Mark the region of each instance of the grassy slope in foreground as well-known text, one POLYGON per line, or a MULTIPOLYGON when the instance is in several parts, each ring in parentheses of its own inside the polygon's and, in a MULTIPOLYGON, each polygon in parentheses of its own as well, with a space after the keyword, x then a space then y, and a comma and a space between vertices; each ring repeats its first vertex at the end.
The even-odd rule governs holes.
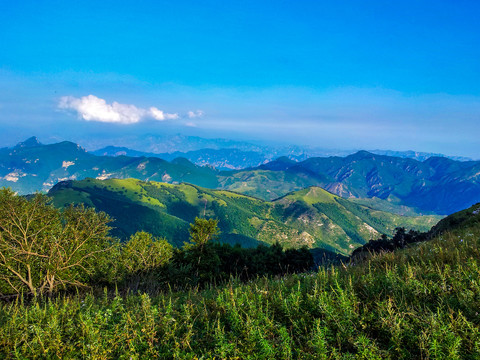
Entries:
POLYGON ((316 274, 304 274, 275 279, 259 279, 247 284, 231 283, 200 292, 166 293, 151 297, 145 294, 111 298, 106 296, 64 297, 27 306, 19 302, 0 305, 0 353, 6 358, 20 357, 25 358, 41 357, 78 358, 89 357, 109 359, 124 358, 197 358, 340 359, 480 359, 480 284, 478 280, 480 276, 480 205, 476 205, 463 218, 451 233, 444 232, 435 239, 404 250, 375 256, 366 262, 350 266, 321 270, 316 274))
POLYGON ((347 254, 370 239, 378 237, 380 233, 391 234, 396 226, 427 230, 438 221, 438 217, 406 217, 372 209, 368 207, 355 204, 319 188, 314 187, 289 194, 273 202, 267 202, 255 198, 226 191, 208 189, 188 184, 176 185, 130 179, 120 180, 116 179, 104 180, 87 179, 82 181, 71 181, 58 184, 50 192, 55 205, 61 207, 73 203, 84 203, 106 212, 117 220, 113 225, 117 228, 115 234, 124 238, 139 230, 144 230, 156 235, 165 237, 174 244, 181 245, 188 239, 188 227, 196 216, 214 217, 219 219, 219 225, 222 232, 221 241, 239 243, 245 246, 256 246, 259 242, 272 244, 276 241, 287 247, 299 247, 305 245, 310 248, 321 247, 347 254))

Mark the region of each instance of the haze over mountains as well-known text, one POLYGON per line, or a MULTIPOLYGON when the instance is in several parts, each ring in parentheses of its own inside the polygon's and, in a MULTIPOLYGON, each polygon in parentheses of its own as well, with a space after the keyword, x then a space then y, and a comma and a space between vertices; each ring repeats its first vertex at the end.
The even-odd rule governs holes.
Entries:
MULTIPOLYGON (((206 139, 195 136, 184 136, 178 134, 174 136, 146 136, 141 141, 126 139, 126 143, 131 147, 121 146, 107 146, 91 152, 98 155, 120 156, 118 155, 135 156, 158 157, 167 160, 171 160, 177 157, 184 157, 198 165, 211 165, 220 170, 240 169, 258 166, 282 156, 286 156, 294 161, 301 161, 313 157, 346 156, 358 152, 358 150, 349 150, 329 149, 310 146, 261 144, 223 139, 206 139)), ((442 154, 411 151, 403 151, 381 150, 368 150, 376 154, 416 159, 422 161, 434 156, 450 158, 454 160, 465 161, 471 160, 470 158, 458 156, 447 156, 442 154)))
MULTIPOLYGON (((198 166, 182 156, 168 161, 155 157, 109 156, 98 156, 88 152, 78 145, 67 141, 43 146, 36 138, 31 138, 15 147, 0 149, 0 186, 8 186, 22 195, 39 191, 47 191, 60 181, 71 180, 80 180, 88 177, 100 179, 117 178, 136 178, 142 180, 175 183, 185 182, 209 188, 225 189, 267 200, 273 200, 290 192, 313 186, 318 186, 344 198, 349 198, 385 210, 401 213, 428 213, 444 215, 466 208, 480 201, 480 161, 458 161, 442 157, 431 157, 422 162, 413 159, 373 154, 364 150, 345 157, 318 157, 296 162, 285 156, 253 168, 231 171, 220 171, 211 166, 198 166)), ((223 153, 240 155, 239 162, 249 158, 247 152, 241 154, 231 149, 223 153)), ((208 160, 211 150, 194 152, 208 160)))

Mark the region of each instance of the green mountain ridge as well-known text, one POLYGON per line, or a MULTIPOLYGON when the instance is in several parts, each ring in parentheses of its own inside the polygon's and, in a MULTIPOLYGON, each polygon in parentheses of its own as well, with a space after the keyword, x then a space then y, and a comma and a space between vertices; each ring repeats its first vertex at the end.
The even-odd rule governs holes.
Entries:
POLYGON ((375 198, 379 204, 383 202, 385 207, 394 206, 405 206, 419 213, 432 213, 444 215, 459 211, 480 201, 480 161, 468 161, 462 162, 440 157, 432 157, 422 162, 416 160, 373 154, 366 151, 360 151, 355 154, 344 157, 310 158, 302 162, 294 163, 280 159, 263 165, 256 169, 236 172, 221 181, 232 189, 252 195, 260 194, 267 199, 273 199, 282 192, 294 191, 306 186, 318 186, 345 198, 371 199, 375 198), (270 189, 276 189, 274 194, 269 193, 270 189))
POLYGON ((175 185, 156 182, 147 182, 134 179, 117 179, 99 180, 90 178, 80 181, 64 181, 53 187, 49 192, 56 206, 63 207, 71 203, 77 204, 82 203, 107 213, 116 219, 114 234, 125 238, 137 231, 144 230, 158 236, 162 236, 179 247, 188 237, 189 224, 197 217, 218 218, 221 232, 220 242, 239 243, 245 246, 255 246, 261 243, 272 244, 278 242, 287 247, 323 248, 344 254, 348 254, 359 246, 383 233, 391 234, 397 226, 413 227, 423 231, 428 229, 440 219, 432 216, 407 217, 384 212, 351 202, 317 187, 313 187, 291 193, 271 202, 225 190, 212 190, 185 183, 175 185))
POLYGON ((310 158, 299 163, 283 157, 258 167, 236 171, 220 171, 210 166, 197 166, 185 158, 178 158, 168 161, 153 157, 97 156, 87 152, 76 144, 70 142, 42 145, 35 139, 30 139, 13 148, 0 150, 0 186, 9 187, 20 194, 28 194, 37 191, 47 191, 58 182, 68 180, 81 180, 89 177, 98 179, 121 178, 136 178, 148 181, 160 181, 172 184, 186 182, 205 187, 229 190, 267 200, 274 200, 291 192, 313 186, 317 186, 343 197, 361 204, 403 215, 429 214, 446 215, 468 207, 480 201, 480 162, 470 161, 462 162, 440 157, 431 157, 422 162, 415 160, 375 154, 363 151, 344 157, 310 158))

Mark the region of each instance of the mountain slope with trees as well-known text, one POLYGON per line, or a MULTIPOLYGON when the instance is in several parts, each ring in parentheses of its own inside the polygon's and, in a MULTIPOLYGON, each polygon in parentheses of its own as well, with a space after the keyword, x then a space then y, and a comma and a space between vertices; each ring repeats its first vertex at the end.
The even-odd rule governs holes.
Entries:
POLYGON ((426 230, 438 221, 438 217, 427 216, 417 217, 406 217, 376 210, 350 202, 320 188, 314 187, 290 194, 271 202, 223 190, 212 190, 184 183, 176 185, 154 182, 146 182, 134 179, 112 179, 108 180, 86 179, 81 181, 66 181, 58 184, 50 190, 49 195, 57 207, 64 207, 70 204, 84 204, 105 212, 115 218, 113 234, 125 238, 141 230, 167 238, 172 244, 180 246, 188 235, 189 224, 197 217, 218 218, 221 232, 220 241, 234 244, 239 243, 245 246, 255 246, 260 243, 271 244, 278 242, 284 246, 297 248, 303 246, 310 248, 320 247, 346 254, 350 253, 355 248, 376 237, 381 233, 391 234, 397 226, 415 227, 420 230, 426 230))
POLYGON ((265 198, 273 199, 283 192, 298 190, 305 186, 319 186, 342 197, 362 199, 368 198, 391 204, 410 207, 421 213, 433 213, 444 215, 459 211, 480 201, 480 161, 468 161, 462 162, 440 157, 432 157, 422 162, 414 160, 374 154, 365 151, 361 151, 355 154, 344 157, 312 158, 297 163, 285 158, 281 158, 255 169, 238 172, 222 179, 222 186, 253 196, 258 194, 265 198), (275 189, 270 198, 270 189, 275 189))
MULTIPOLYGON (((125 358, 208 358, 343 359, 477 359, 480 355, 480 329, 478 315, 480 288, 478 281, 480 254, 479 205, 446 218, 441 224, 442 229, 431 240, 387 253, 372 254, 359 261, 338 267, 321 268, 315 273, 284 274, 273 278, 274 273, 244 282, 240 276, 224 278, 218 264, 234 264, 240 257, 238 248, 224 251, 203 236, 202 225, 215 225, 213 220, 197 219, 190 234, 192 242, 176 251, 165 240, 154 238, 146 233, 137 233, 126 244, 118 244, 105 260, 110 263, 108 269, 125 267, 118 273, 126 276, 122 282, 103 282, 90 278, 89 287, 47 298, 22 296, 18 301, 0 303, 0 355, 4 358, 77 358, 90 357, 110 359, 125 358), (182 289, 174 285, 179 278, 191 283, 182 289), (214 258, 220 254, 229 254, 222 260, 214 258)), ((261 259, 268 268, 280 265, 287 252, 275 245, 267 249, 260 247, 244 254, 249 261, 261 259)), ((5 204, 20 201, 14 208, 28 205, 26 199, 4 190, 0 210, 11 212, 5 204)), ((331 200, 332 194, 298 194, 308 203, 331 200)), ((0 244, 8 243, 10 239, 8 221, 0 217, 0 244)), ((306 253, 297 252, 297 260, 306 259, 306 253)), ((43 224, 42 216, 35 218, 34 224, 43 224)), ((43 261, 41 269, 49 269, 49 261, 43 261)), ((3 276, 0 280, 0 288, 5 285, 3 276)), ((22 217, 33 212, 21 211, 22 217)), ((37 234, 33 227, 27 234, 37 234)), ((49 230, 40 237, 48 238, 49 230)), ((206 234, 214 234, 211 228, 206 234)))

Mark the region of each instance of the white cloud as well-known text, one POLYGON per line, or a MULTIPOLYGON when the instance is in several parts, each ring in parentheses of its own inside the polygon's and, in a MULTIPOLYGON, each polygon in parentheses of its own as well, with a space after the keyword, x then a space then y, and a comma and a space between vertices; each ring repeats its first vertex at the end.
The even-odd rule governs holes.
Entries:
POLYGON ((193 127, 197 127, 197 125, 193 122, 188 122, 184 124, 186 125, 184 126, 193 127))
POLYGON ((93 95, 89 95, 79 98, 69 96, 65 96, 60 99, 58 106, 60 109, 75 110, 81 118, 87 121, 94 121, 110 123, 131 124, 137 123, 146 118, 152 118, 160 121, 178 119, 178 114, 166 113, 153 106, 148 110, 128 104, 123 104, 116 102, 109 104, 104 100, 93 95))
POLYGON ((187 114, 189 118, 193 118, 202 117, 204 115, 204 111, 200 110, 195 110, 197 111, 188 111, 188 113, 187 114))
POLYGON ((152 107, 148 110, 150 111, 150 115, 155 119, 161 121, 174 119, 178 119, 179 117, 180 116, 176 113, 173 114, 167 113, 155 107, 152 107))
POLYGON ((80 117, 87 121, 95 121, 111 123, 116 123, 131 124, 139 122, 145 114, 145 110, 140 109, 133 105, 123 104, 115 102, 109 104, 104 100, 93 95, 89 95, 80 98, 76 98, 71 96, 65 96, 61 98, 58 107, 62 109, 67 109, 74 110, 78 113, 80 117))

